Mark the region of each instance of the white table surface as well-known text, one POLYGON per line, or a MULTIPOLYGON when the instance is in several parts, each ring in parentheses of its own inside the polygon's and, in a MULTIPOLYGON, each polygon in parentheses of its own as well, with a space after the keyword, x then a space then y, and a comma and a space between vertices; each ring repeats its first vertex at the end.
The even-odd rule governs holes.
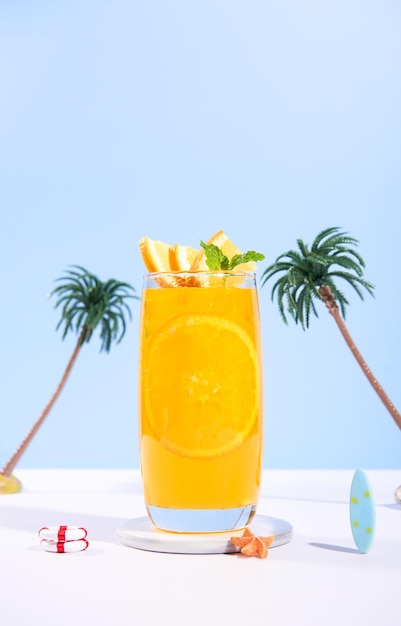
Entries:
POLYGON ((395 503, 392 493, 401 482, 401 470, 367 470, 376 506, 376 531, 374 544, 368 554, 360 554, 354 546, 349 521, 349 492, 353 471, 265 471, 258 513, 285 519, 293 524, 294 534, 291 543, 270 550, 268 558, 263 560, 237 555, 183 555, 148 552, 126 547, 119 542, 115 529, 121 521, 145 514, 139 472, 135 470, 19 470, 15 472, 23 484, 23 493, 0 497, 0 626, 23 626, 33 623, 42 626, 210 625, 329 626, 399 626, 401 622, 401 507, 395 503), (78 554, 54 554, 41 551, 37 532, 41 527, 64 524, 83 526, 88 530, 89 549, 78 554))

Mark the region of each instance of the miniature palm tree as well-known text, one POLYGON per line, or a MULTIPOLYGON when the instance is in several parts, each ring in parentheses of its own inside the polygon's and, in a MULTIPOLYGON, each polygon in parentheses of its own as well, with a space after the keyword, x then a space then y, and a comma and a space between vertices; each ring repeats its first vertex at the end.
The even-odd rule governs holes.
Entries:
POLYGON ((334 319, 347 344, 370 383, 399 427, 401 429, 401 416, 369 368, 355 344, 344 322, 345 316, 345 306, 349 304, 345 296, 336 286, 335 280, 340 278, 344 280, 354 289, 361 299, 363 299, 362 287, 372 295, 374 286, 363 278, 364 260, 353 248, 358 244, 357 240, 336 228, 328 228, 319 233, 309 248, 301 239, 297 240, 298 250, 291 250, 279 256, 262 274, 262 286, 275 275, 281 272, 285 272, 275 283, 272 289, 272 300, 276 297, 282 320, 287 323, 285 309, 296 323, 300 323, 304 330, 309 327, 311 313, 318 317, 315 301, 319 300, 323 301, 334 319))
POLYGON ((32 428, 3 469, 0 475, 0 493, 18 491, 21 486, 15 477, 11 476, 12 472, 51 410, 65 385, 80 351, 84 344, 89 342, 96 328, 100 327, 101 351, 109 352, 113 341, 120 342, 125 334, 126 328, 125 313, 131 318, 131 312, 126 300, 130 298, 137 298, 134 288, 127 283, 117 281, 113 279, 103 282, 96 276, 79 266, 72 266, 77 269, 68 270, 65 276, 57 279, 62 283, 53 290, 50 295, 58 298, 54 308, 61 307, 61 318, 56 328, 64 326, 62 338, 64 339, 69 331, 75 331, 78 335, 77 343, 57 388, 32 428))

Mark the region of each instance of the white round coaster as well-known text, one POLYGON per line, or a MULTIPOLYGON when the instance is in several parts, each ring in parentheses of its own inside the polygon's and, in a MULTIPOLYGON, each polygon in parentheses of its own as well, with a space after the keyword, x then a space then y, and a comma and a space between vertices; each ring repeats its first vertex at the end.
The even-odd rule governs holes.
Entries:
MULTIPOLYGON (((229 539, 234 536, 239 536, 243 535, 243 529, 239 530, 221 533, 178 533, 163 531, 156 528, 146 516, 122 522, 117 529, 117 533, 121 542, 130 547, 148 551, 183 554, 218 554, 238 552, 240 550, 229 539)), ((276 547, 291 541, 293 529, 290 523, 279 518, 256 515, 250 526, 253 533, 260 536, 275 536, 271 547, 276 547)))

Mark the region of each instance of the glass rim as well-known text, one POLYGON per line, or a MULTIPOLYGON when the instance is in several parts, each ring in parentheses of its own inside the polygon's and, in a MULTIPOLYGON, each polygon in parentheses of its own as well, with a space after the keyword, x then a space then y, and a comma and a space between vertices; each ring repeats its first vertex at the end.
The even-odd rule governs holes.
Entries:
POLYGON ((195 271, 187 270, 169 270, 167 271, 163 271, 149 272, 144 275, 144 278, 152 278, 160 276, 205 276, 215 276, 222 277, 226 276, 245 277, 251 278, 256 276, 256 271, 247 271, 225 270, 193 270, 195 271))

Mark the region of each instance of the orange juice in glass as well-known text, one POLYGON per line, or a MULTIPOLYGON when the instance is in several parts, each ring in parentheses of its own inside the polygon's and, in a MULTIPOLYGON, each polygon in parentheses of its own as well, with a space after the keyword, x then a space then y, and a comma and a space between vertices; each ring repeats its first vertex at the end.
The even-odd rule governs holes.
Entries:
POLYGON ((144 280, 141 314, 139 375, 140 445, 141 468, 146 507, 152 522, 160 529, 179 532, 214 532, 234 530, 246 526, 255 514, 261 480, 263 405, 261 344, 258 299, 255 274, 248 272, 202 272, 171 272, 149 273, 144 280))

